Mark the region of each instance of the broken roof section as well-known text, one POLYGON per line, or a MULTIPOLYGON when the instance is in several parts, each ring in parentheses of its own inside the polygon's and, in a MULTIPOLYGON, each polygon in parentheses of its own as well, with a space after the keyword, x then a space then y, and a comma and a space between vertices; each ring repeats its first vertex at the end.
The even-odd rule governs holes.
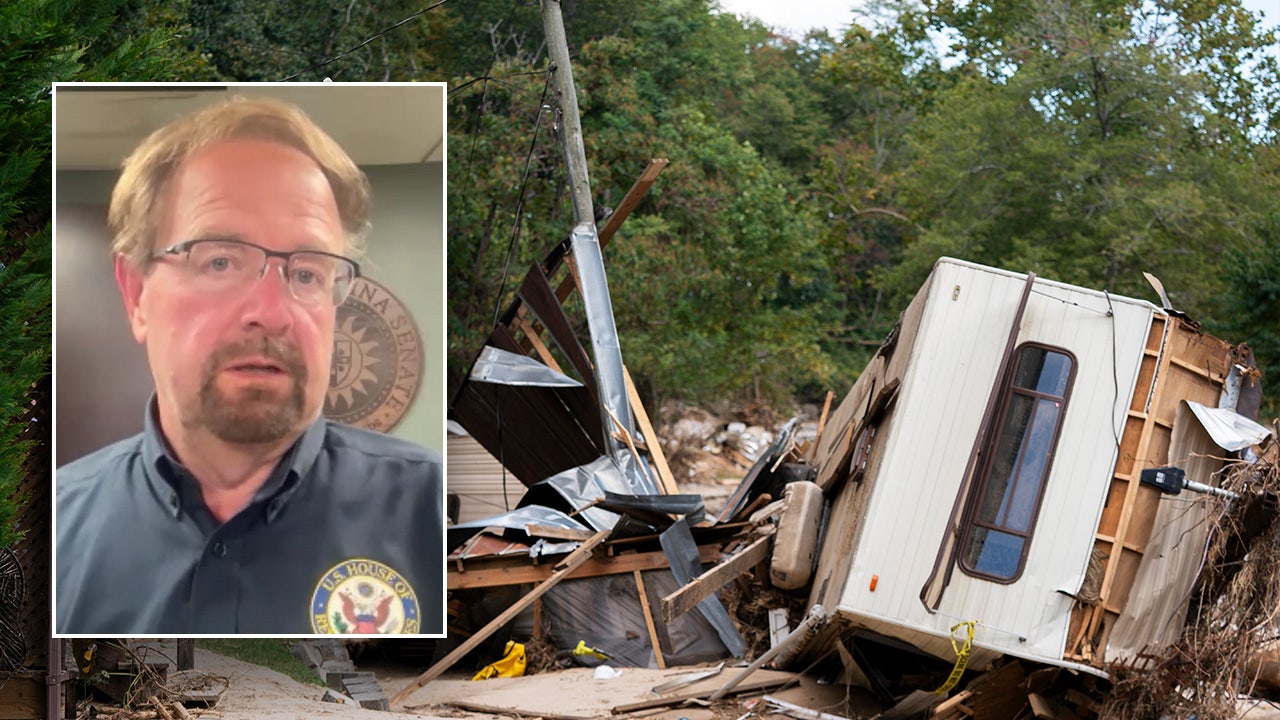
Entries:
POLYGON ((529 269, 512 304, 504 312, 451 403, 449 415, 527 486, 607 456, 620 469, 630 494, 672 493, 675 489, 658 445, 622 361, 600 252, 666 165, 666 159, 652 160, 597 235, 593 223, 580 223, 569 237, 529 269), (563 305, 575 288, 581 292, 589 336, 584 344, 563 305), (553 288, 552 277, 563 270, 564 278, 553 288), (514 362, 508 353, 524 358, 514 362))

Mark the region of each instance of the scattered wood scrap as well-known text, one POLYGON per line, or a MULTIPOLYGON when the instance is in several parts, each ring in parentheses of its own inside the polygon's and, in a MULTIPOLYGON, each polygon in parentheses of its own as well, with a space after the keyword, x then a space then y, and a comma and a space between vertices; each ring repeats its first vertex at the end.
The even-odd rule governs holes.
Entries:
POLYGON ((390 705, 394 707, 402 703, 412 693, 451 668, 455 663, 530 605, 590 558, 595 549, 607 538, 612 530, 602 530, 554 566, 555 572, 509 608, 496 617, 487 625, 434 665, 390 699, 390 705))

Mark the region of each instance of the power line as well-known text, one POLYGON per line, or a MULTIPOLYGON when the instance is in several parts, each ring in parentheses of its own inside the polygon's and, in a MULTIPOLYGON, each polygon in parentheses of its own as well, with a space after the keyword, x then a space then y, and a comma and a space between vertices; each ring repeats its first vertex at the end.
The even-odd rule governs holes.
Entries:
POLYGON ((366 39, 355 46, 339 54, 289 76, 284 78, 283 81, 290 81, 304 74, 323 67, 347 56, 397 28, 406 24, 431 10, 444 4, 447 0, 439 0, 439 1, 418 11, 398 22, 382 30, 366 39))

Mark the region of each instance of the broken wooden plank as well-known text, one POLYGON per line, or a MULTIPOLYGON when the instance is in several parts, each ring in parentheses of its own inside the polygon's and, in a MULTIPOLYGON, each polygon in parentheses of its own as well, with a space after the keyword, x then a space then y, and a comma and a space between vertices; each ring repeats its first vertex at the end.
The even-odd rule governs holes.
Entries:
POLYGON ((834 392, 829 390, 826 396, 823 407, 820 414, 815 435, 815 440, 808 449, 805 455, 811 465, 814 461, 818 445, 817 438, 821 438, 827 421, 834 392))
POLYGON ((648 451, 653 460, 660 482, 660 486, 665 494, 679 494, 679 489, 665 457, 660 441, 644 408, 635 385, 627 369, 624 364, 623 371, 628 397, 640 431, 648 447, 648 451))
MULTIPOLYGON (((678 705, 690 700, 704 700, 708 698, 709 693, 703 690, 616 706, 611 709, 612 714, 620 714, 638 711, 678 705)), ((767 692, 795 682, 798 675, 789 677, 765 679, 742 683, 733 690, 731 694, 742 694, 763 691, 767 692)))
POLYGON ((492 620, 484 627, 392 697, 389 704, 393 706, 400 704, 409 695, 446 671, 455 663, 556 585, 576 568, 589 559, 592 553, 610 534, 611 528, 600 531, 555 566, 556 572, 492 620))
POLYGON ((590 530, 535 524, 530 523, 525 526, 525 532, 531 536, 560 540, 584 541, 590 539, 593 534, 590 530))
POLYGON ((1056 709, 1050 701, 1041 695, 1033 692, 1027 694, 1027 699, 1030 704, 1033 713, 1036 718, 1040 720, 1056 720, 1057 716, 1056 709))
MULTIPOLYGON (((647 193, 669 161, 663 157, 650 160, 641 174, 633 184, 617 207, 608 217, 604 225, 599 231, 597 236, 600 247, 604 249, 625 220, 647 193)), ((570 273, 556 290, 556 296, 563 304, 576 285, 576 270, 570 266, 570 273)), ((565 259, 572 264, 572 254, 565 259)))
POLYGON ((945 700, 933 708, 930 712, 930 717, 944 717, 959 705, 969 699, 973 695, 972 691, 964 690, 945 700))
POLYGON ((641 571, 635 569, 634 577, 641 606, 655 659, 659 669, 666 670, 666 665, 662 653, 654 621, 651 607, 649 603, 641 571))
MULTIPOLYGON (((447 589, 451 591, 465 589, 539 583, 551 576, 553 571, 549 565, 532 565, 527 557, 515 558, 506 557, 482 560, 478 558, 472 561, 483 566, 459 569, 455 566, 450 566, 447 577, 447 589)), ((593 558, 582 564, 566 577, 575 579, 631 573, 635 570, 649 570, 667 568, 668 564, 665 554, 660 551, 618 554, 607 558, 593 558)), ((706 545, 698 547, 702 563, 718 562, 722 555, 719 546, 706 545)))
POLYGON ((679 589, 662 599, 661 606, 663 622, 669 623, 681 615, 697 606, 697 604, 766 558, 770 549, 772 537, 767 536, 758 539, 749 546, 735 555, 712 568, 679 589))
MULTIPOLYGON (((585 716, 543 712, 531 712, 505 707, 487 705, 464 700, 452 700, 442 704, 467 711, 506 717, 525 718, 544 718, 548 720, 593 720, 594 716, 585 716)), ((406 709, 415 710, 419 708, 433 707, 429 705, 415 706, 406 706, 406 709)))

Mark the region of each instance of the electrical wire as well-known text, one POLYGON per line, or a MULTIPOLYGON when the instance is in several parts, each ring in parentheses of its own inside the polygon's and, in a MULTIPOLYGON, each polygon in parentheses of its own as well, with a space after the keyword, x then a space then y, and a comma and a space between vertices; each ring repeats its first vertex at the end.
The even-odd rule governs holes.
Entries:
POLYGON ((497 325, 507 282, 509 278, 510 264, 519 237, 525 197, 533 155, 537 145, 543 112, 546 107, 545 102, 553 70, 548 68, 541 98, 539 102, 538 113, 535 119, 534 131, 526 157, 524 170, 519 189, 513 223, 512 232, 503 266, 502 279, 499 290, 495 298, 493 318, 493 326, 497 325))
POLYGON ((284 78, 282 81, 290 81, 304 74, 328 65, 341 59, 362 48, 377 39, 421 16, 427 12, 444 4, 448 0, 439 0, 439 1, 422 9, 369 37, 353 47, 337 55, 327 59, 284 78))

